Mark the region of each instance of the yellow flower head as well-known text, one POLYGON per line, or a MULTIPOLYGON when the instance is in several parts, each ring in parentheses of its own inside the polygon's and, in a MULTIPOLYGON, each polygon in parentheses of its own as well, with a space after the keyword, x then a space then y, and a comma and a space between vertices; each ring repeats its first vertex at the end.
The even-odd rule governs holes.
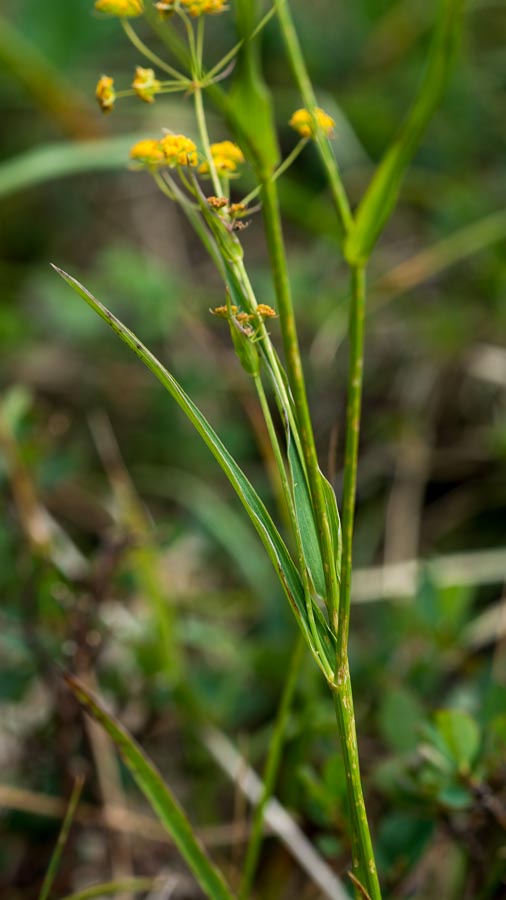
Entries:
POLYGON ((109 113, 113 109, 116 97, 113 78, 105 75, 102 75, 97 84, 95 95, 101 109, 103 113, 109 113))
POLYGON ((328 136, 331 134, 335 126, 334 120, 320 108, 315 108, 314 112, 314 116, 306 109, 302 108, 295 111, 292 116, 289 123, 303 138, 315 138, 315 120, 320 129, 328 136))
MULTIPOLYGON (((244 155, 238 146, 232 142, 228 140, 212 144, 210 148, 212 158, 216 169, 218 173, 227 176, 236 173, 239 164, 244 162, 244 155)), ((201 174, 209 174, 209 165, 208 161, 204 161, 198 169, 201 174)))
MULTIPOLYGON (((229 310, 226 305, 222 305, 209 310, 212 314, 218 317, 223 318, 228 318, 229 314, 229 310)), ((230 313, 233 315, 237 314, 238 308, 236 305, 231 305, 230 309, 230 313)))
POLYGON ((216 210, 220 210, 227 207, 228 200, 224 197, 210 196, 206 198, 208 204, 211 208, 216 210))
POLYGON ((165 164, 165 156, 160 144, 162 142, 152 139, 145 139, 136 143, 130 150, 130 158, 141 167, 154 168, 165 164))
POLYGON ((256 307, 256 312, 262 319, 269 318, 276 318, 277 314, 274 309, 270 306, 266 304, 261 303, 256 307))
POLYGON ((160 81, 156 79, 153 69, 144 68, 140 67, 136 67, 135 76, 132 87, 139 98, 148 103, 154 103, 154 95, 161 89, 160 81))
POLYGON ((144 11, 144 4, 143 0, 95 0, 95 9, 109 15, 123 17, 136 17, 142 15, 144 11))
POLYGON ((204 14, 219 14, 223 12, 228 8, 226 5, 226 0, 180 0, 180 4, 183 9, 186 10, 191 17, 198 17, 204 14))
POLYGON ((175 135, 167 134, 158 142, 164 157, 164 163, 170 167, 183 166, 197 166, 198 163, 197 150, 195 143, 190 139, 182 135, 175 135))

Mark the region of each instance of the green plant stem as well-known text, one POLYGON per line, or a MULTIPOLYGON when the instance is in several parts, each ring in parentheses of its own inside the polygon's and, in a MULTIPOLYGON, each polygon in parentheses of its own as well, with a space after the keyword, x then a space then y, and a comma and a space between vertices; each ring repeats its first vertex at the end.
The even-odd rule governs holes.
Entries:
POLYGON ((328 669, 324 649, 321 642, 314 616, 313 601, 304 554, 301 536, 293 499, 289 485, 284 462, 269 407, 260 376, 257 376, 254 380, 260 403, 279 472, 296 546, 300 572, 303 585, 310 630, 319 659, 321 668, 327 679, 332 678, 332 672, 328 669))
MULTIPOLYGON (((287 0, 274 0, 277 13, 286 50, 293 73, 303 99, 306 108, 313 113, 317 106, 317 102, 313 88, 305 63, 287 0)), ((340 175, 338 165, 327 138, 320 128, 316 128, 315 139, 327 176, 333 200, 343 230, 346 235, 354 222, 345 190, 340 175)))
POLYGON ((195 86, 194 91, 196 116, 200 137, 209 167, 209 172, 211 176, 214 191, 219 198, 223 193, 222 187, 216 169, 213 157, 211 152, 203 102, 202 91, 201 86, 195 86))
POLYGON ((78 776, 75 780, 67 810, 50 861, 39 895, 39 900, 47 900, 50 894, 53 884, 68 837, 74 816, 77 808, 84 783, 84 776, 78 776))
POLYGON ((159 68, 179 81, 187 82, 189 78, 168 64, 162 59, 150 50, 138 36, 128 19, 121 18, 121 24, 126 35, 135 48, 151 62, 159 68))
POLYGON ((349 320, 349 358, 347 392, 345 453, 342 510, 342 553, 339 610, 339 625, 337 663, 337 681, 339 676, 339 667, 347 663, 347 651, 349 630, 351 591, 352 551, 357 475, 363 372, 365 297, 365 270, 363 266, 356 266, 351 268, 351 290, 349 320))
MULTIPOLYGON (((340 669, 338 682, 333 693, 336 716, 346 776, 347 795, 351 829, 352 847, 352 870, 359 882, 366 890, 372 900, 381 900, 381 894, 363 794, 360 773, 358 750, 352 692, 348 662, 346 661, 340 669)), ((357 899, 364 896, 356 890, 357 899)))
POLYGON ((308 481, 318 530, 327 589, 327 604, 331 620, 331 626, 337 633, 338 619, 339 591, 330 529, 321 479, 306 392, 292 301, 281 225, 279 204, 276 186, 271 179, 265 179, 262 184, 263 210, 266 236, 277 298, 289 382, 294 400, 304 460, 307 470, 308 481))
POLYGON ((278 709, 274 730, 269 746, 268 754, 263 775, 263 788, 262 795, 254 813, 249 841, 247 847, 244 867, 238 895, 239 900, 247 900, 250 893, 261 850, 263 830, 263 819, 266 806, 273 792, 280 765, 281 756, 286 735, 289 713, 295 690, 298 674, 302 660, 305 647, 305 642, 301 631, 299 632, 291 658, 287 675, 278 709))

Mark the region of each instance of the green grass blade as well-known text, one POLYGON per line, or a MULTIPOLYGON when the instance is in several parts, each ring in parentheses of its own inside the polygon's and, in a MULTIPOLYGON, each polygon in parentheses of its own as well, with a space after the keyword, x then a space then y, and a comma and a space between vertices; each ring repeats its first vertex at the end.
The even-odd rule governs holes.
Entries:
POLYGON ((156 768, 133 738, 113 716, 107 712, 97 699, 81 682, 70 676, 66 676, 66 682, 82 706, 105 730, 115 744, 138 786, 167 830, 203 890, 211 900, 234 900, 233 895, 195 836, 191 825, 182 809, 156 768))
POLYGON ((107 896, 113 896, 117 894, 132 893, 151 891, 161 884, 160 878, 153 878, 133 877, 92 885, 76 892, 65 896, 60 900, 93 900, 107 896))
POLYGON ((330 526, 332 542, 334 549, 337 576, 340 580, 342 548, 342 536, 341 523, 335 493, 333 487, 323 474, 321 476, 327 513, 330 526))
POLYGON ((39 895, 39 900, 47 900, 57 873, 61 859, 68 837, 77 806, 78 805, 84 782, 84 777, 78 776, 75 780, 69 803, 61 828, 39 895))
POLYGON ((345 254, 349 262, 354 265, 366 261, 396 203, 405 171, 419 144, 424 131, 441 99, 450 72, 459 35, 462 16, 463 0, 440 0, 438 17, 431 46, 427 68, 417 96, 398 135, 387 150, 374 175, 358 208, 353 225, 345 243, 345 254))
POLYGON ((313 586, 318 594, 322 597, 326 597, 326 588, 325 577, 318 535, 315 523, 308 484, 296 445, 288 432, 288 448, 287 453, 291 474, 294 503, 300 537, 306 563, 313 586))
MULTIPOLYGON (((226 475, 241 501, 264 545, 278 575, 295 614, 310 644, 311 640, 303 589, 299 573, 265 506, 255 490, 211 426, 176 380, 161 363, 139 340, 132 332, 76 280, 55 265, 51 266, 134 352, 169 392, 192 423, 226 475)), ((333 650, 331 646, 329 652, 331 661, 333 650)))

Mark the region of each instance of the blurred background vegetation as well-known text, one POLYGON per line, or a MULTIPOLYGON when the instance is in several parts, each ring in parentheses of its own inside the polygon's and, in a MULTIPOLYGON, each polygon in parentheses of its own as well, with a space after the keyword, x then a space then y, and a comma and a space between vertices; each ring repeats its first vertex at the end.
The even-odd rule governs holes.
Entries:
MULTIPOLYGON (((186 224, 146 175, 127 171, 128 149, 135 139, 168 128, 192 134, 192 107, 179 96, 148 105, 126 100, 106 119, 94 105, 94 86, 103 71, 127 87, 139 59, 115 22, 93 15, 91 0, 4 0, 0 14, 0 99, 3 125, 0 146, 0 342, 0 588, 3 600, 0 615, 0 891, 14 900, 37 897, 75 773, 87 775, 83 805, 58 877, 59 895, 114 875, 171 873, 176 898, 201 896, 154 825, 109 746, 83 718, 61 679, 59 666, 95 681, 111 707, 149 750, 233 880, 241 864, 249 814, 247 803, 192 724, 197 707, 260 772, 296 635, 294 623, 260 546, 215 464, 160 386, 48 268, 53 261, 80 279, 162 356, 273 506, 266 441, 255 399, 220 324, 207 311, 224 300, 219 280, 186 224), (131 815, 113 816, 127 802, 131 815)), ((374 256, 371 270, 351 648, 361 754, 380 871, 387 898, 503 898, 506 863, 506 618, 501 612, 506 568, 506 313, 504 119, 506 9, 494 0, 469 2, 466 28, 453 79, 406 180, 400 205, 374 256)), ((320 103, 336 120, 335 148, 354 203, 408 106, 422 69, 435 4, 419 0, 359 0, 355 3, 292 1, 320 103)), ((332 231, 335 223, 316 155, 309 147, 283 180, 282 191, 290 264, 320 458, 340 496, 342 462, 347 285, 332 231)), ((351 852, 344 833, 344 784, 331 707, 324 682, 308 658, 301 667, 276 794, 343 881, 351 852)), ((255 896, 268 900, 325 896, 276 838, 266 838, 255 896)), ((285 155, 295 142, 285 122, 298 103, 274 22, 263 34, 264 68, 273 93, 285 155)), ((264 302, 274 302, 259 222, 254 217, 244 237, 247 264, 264 302)), ((231 14, 210 21, 212 59, 218 59, 235 41, 231 14)), ((211 118, 212 139, 222 139, 223 124, 211 118)))

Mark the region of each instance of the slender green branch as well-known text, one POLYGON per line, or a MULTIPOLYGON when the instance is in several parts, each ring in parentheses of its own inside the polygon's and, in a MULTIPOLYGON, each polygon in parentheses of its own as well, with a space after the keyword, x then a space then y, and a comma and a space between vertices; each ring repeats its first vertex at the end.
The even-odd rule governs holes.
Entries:
MULTIPOLYGON (((306 108, 313 113, 317 106, 316 98, 306 66, 287 0, 274 0, 275 5, 288 58, 306 108)), ((327 176, 332 196, 344 233, 347 234, 353 223, 353 218, 345 190, 340 175, 338 165, 327 138, 320 128, 315 129, 315 139, 327 176)))
POLYGON ((293 308, 282 233, 278 198, 275 184, 270 179, 266 179, 262 186, 263 209, 266 235, 279 308, 280 320, 290 388, 293 394, 304 461, 306 466, 310 491, 314 508, 322 555, 327 591, 327 602, 333 630, 337 631, 338 619, 339 591, 330 529, 320 473, 310 414, 308 405, 293 308))
POLYGON ((129 19, 124 18, 120 19, 124 31, 126 35, 135 48, 155 65, 179 81, 187 82, 187 77, 171 66, 153 52, 144 43, 138 36, 131 24, 129 19))
POLYGON ((372 900, 381 900, 381 894, 363 794, 360 773, 358 750, 352 692, 348 662, 346 660, 339 672, 338 683, 334 692, 334 703, 346 776, 347 795, 351 829, 352 849, 352 863, 353 873, 367 891, 372 900))
POLYGON ((325 654, 318 631, 314 615, 313 600, 304 553, 301 534, 294 503, 287 476, 284 461, 260 375, 254 378, 257 392, 279 472, 296 546, 300 572, 304 588, 304 593, 311 635, 314 643, 314 649, 318 656, 322 669, 328 681, 334 674, 328 668, 325 654))
POLYGON ((245 862, 238 896, 239 900, 247 900, 250 893, 261 850, 263 827, 263 819, 266 806, 273 792, 278 773, 287 728, 290 709, 292 702, 305 646, 303 635, 299 632, 292 654, 278 709, 273 735, 270 741, 268 754, 263 775, 263 789, 262 794, 253 816, 251 831, 246 853, 245 862))
POLYGON ((203 102, 202 91, 201 86, 196 86, 194 90, 196 116, 200 137, 208 164, 214 191, 218 197, 223 195, 223 190, 218 176, 213 157, 211 152, 203 102))
MULTIPOLYGON (((307 144, 308 142, 308 138, 302 138, 295 146, 290 153, 273 173, 271 177, 274 182, 289 168, 307 144)), ((262 189, 262 185, 259 185, 243 198, 242 202, 246 205, 259 195, 262 189)))
POLYGON ((353 532, 355 507, 361 406, 363 375, 365 294, 365 272, 364 267, 358 266, 351 269, 351 290, 349 320, 349 350, 348 391, 346 415, 346 429, 342 515, 342 554, 339 612, 338 655, 337 662, 338 667, 344 664, 347 658, 350 612, 353 532))

